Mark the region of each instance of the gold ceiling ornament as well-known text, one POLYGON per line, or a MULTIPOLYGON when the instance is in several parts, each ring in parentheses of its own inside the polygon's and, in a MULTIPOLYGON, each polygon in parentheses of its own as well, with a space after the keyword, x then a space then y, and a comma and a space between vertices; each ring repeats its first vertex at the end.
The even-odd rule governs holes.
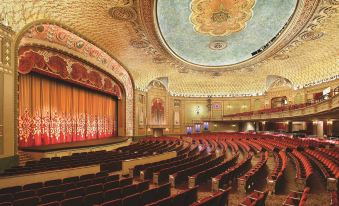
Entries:
POLYGON ((221 40, 217 40, 215 41, 211 41, 209 45, 209 48, 213 50, 222 50, 226 48, 227 47, 227 43, 225 41, 221 40))
POLYGON ((133 8, 129 7, 112 7, 109 12, 113 19, 124 21, 132 21, 136 20, 137 17, 137 13, 133 8))
POLYGON ((215 36, 227 36, 240 31, 244 29, 247 23, 252 17, 253 10, 252 10, 257 0, 236 0, 238 1, 230 0, 192 0, 191 4, 191 8, 192 12, 190 16, 190 20, 194 27, 195 31, 204 34, 215 36))
POLYGON ((323 32, 313 31, 308 31, 310 32, 306 32, 301 35, 301 38, 306 41, 310 41, 315 40, 321 38, 324 34, 323 32))

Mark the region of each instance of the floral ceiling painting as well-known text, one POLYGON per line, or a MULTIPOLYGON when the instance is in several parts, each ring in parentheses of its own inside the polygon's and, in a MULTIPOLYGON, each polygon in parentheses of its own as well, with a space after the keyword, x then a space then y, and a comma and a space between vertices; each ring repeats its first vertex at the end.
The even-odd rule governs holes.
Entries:
POLYGON ((190 16, 190 20, 194 27, 195 31, 204 34, 215 36, 226 36, 244 29, 247 23, 251 18, 253 14, 253 8, 255 4, 256 0, 236 0, 238 1, 230 0, 192 0, 191 4, 191 8, 192 12, 190 16))

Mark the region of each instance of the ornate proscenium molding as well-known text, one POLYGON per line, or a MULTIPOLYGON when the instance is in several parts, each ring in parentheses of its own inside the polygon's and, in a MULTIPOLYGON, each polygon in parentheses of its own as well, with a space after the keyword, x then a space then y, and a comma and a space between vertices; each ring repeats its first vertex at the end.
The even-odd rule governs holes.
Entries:
POLYGON ((122 65, 110 56, 107 53, 96 46, 73 33, 59 26, 46 23, 42 23, 34 26, 27 31, 24 35, 20 42, 20 46, 27 45, 38 45, 50 47, 52 45, 58 45, 59 49, 65 49, 70 50, 73 56, 79 56, 89 62, 113 76, 121 85, 124 90, 126 97, 126 132, 127 136, 133 136, 133 106, 134 96, 133 83, 131 78, 129 74, 122 65))

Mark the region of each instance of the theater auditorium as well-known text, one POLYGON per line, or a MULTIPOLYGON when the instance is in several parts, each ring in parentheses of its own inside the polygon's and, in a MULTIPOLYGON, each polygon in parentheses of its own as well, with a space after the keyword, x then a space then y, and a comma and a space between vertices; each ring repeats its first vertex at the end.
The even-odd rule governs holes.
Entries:
POLYGON ((339 150, 339 0, 0 0, 0 206, 338 206, 339 150))

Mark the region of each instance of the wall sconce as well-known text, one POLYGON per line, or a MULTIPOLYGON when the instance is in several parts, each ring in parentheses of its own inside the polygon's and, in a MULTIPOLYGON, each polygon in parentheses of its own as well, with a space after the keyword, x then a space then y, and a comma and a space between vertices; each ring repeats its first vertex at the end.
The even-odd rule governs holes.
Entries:
POLYGON ((165 128, 165 131, 168 132, 169 130, 169 128, 165 128))
POLYGON ((319 121, 315 120, 314 119, 313 124, 318 124, 318 122, 319 121))
POLYGON ((150 132, 152 130, 149 128, 147 128, 147 132, 150 132))
POLYGON ((200 106, 197 106, 195 110, 196 114, 199 115, 200 113, 200 106))
POLYGON ((333 121, 332 120, 328 120, 327 123, 327 124, 332 125, 333 123, 333 121))

